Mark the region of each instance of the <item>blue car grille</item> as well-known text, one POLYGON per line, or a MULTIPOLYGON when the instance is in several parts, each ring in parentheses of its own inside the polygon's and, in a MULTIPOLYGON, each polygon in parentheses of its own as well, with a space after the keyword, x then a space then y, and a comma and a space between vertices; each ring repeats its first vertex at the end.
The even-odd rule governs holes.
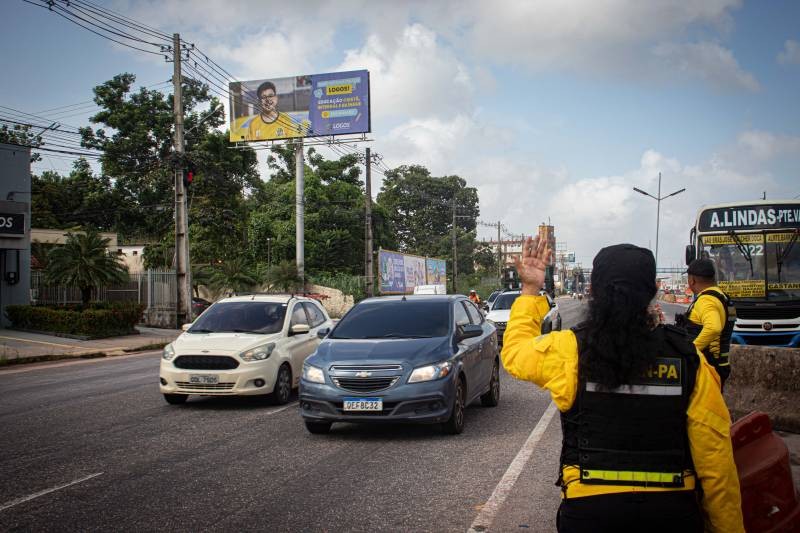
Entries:
POLYGON ((366 378, 348 377, 342 377, 332 376, 332 379, 336 386, 344 390, 361 393, 375 392, 387 389, 393 385, 398 381, 399 376, 371 377, 366 378))

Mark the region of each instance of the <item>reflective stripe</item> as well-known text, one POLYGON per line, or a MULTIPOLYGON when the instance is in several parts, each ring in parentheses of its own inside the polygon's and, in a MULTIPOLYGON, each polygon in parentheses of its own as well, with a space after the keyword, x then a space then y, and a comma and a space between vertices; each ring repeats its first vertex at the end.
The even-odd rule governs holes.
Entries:
POLYGON ((670 385, 624 385, 615 389, 606 389, 594 382, 586 382, 586 391, 591 392, 604 392, 618 394, 631 394, 661 396, 680 396, 682 393, 682 388, 680 384, 670 385))
POLYGON ((582 471, 582 479, 587 480, 598 480, 620 482, 649 483, 682 483, 682 473, 649 472, 635 471, 590 470, 583 469, 582 471))

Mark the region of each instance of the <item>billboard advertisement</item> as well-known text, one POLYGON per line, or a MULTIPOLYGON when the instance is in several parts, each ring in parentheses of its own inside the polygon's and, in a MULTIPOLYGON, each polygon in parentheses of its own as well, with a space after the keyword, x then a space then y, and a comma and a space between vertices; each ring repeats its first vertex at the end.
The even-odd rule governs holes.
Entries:
POLYGON ((369 72, 365 70, 318 74, 229 83, 230 103, 230 142, 275 140, 292 138, 364 133, 370 132, 369 85, 369 72))
POLYGON ((383 250, 379 250, 379 261, 378 259, 380 283, 380 292, 386 294, 397 293, 395 294, 405 293, 405 266, 402 254, 383 250))
POLYGON ((446 276, 446 260, 428 258, 426 261, 427 284, 446 285, 447 281, 446 276))
POLYGON ((425 258, 417 256, 404 255, 405 287, 405 292, 409 293, 413 293, 414 287, 426 284, 426 273, 425 258))

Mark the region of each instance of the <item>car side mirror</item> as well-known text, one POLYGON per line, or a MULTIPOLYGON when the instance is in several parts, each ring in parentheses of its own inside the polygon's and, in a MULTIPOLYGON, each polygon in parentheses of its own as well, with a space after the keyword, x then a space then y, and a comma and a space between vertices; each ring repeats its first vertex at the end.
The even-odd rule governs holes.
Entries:
POLYGON ((330 328, 322 328, 317 331, 317 334, 318 338, 323 339, 330 333, 330 328))
POLYGON ((292 335, 305 334, 309 333, 310 329, 309 325, 305 324, 296 324, 290 327, 289 335, 292 336, 292 335))
POLYGON ((189 329, 192 325, 192 323, 186 323, 181 326, 182 331, 188 331, 189 329))
POLYGON ((480 325, 472 324, 468 324, 457 327, 456 338, 457 342, 470 338, 480 337, 483 333, 483 329, 480 325))
POLYGON ((686 246, 685 253, 685 263, 688 265, 693 261, 696 256, 696 247, 693 243, 686 246))

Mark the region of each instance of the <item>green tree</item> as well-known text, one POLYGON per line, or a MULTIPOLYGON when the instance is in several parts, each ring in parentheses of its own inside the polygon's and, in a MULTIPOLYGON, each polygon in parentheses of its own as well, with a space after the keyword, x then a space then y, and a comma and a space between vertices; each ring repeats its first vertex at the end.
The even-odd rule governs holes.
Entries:
POLYGON ((102 286, 126 282, 129 278, 127 268, 120 257, 110 253, 107 247, 109 239, 103 238, 93 229, 84 234, 74 233, 68 233, 66 241, 64 245, 53 248, 48 255, 48 260, 45 276, 46 283, 56 285, 77 286, 80 290, 84 306, 91 301, 93 291, 102 286))
POLYGON ((0 143, 16 145, 28 147, 32 148, 30 162, 35 162, 41 160, 41 155, 33 151, 44 144, 41 134, 35 136, 31 131, 31 126, 27 124, 2 124, 0 127, 0 143))
POLYGON ((396 235, 398 251, 448 259, 448 272, 453 273, 452 257, 453 211, 455 206, 455 229, 457 238, 458 264, 458 273, 469 274, 474 271, 474 255, 476 244, 476 228, 479 211, 477 190, 473 187, 468 187, 465 180, 457 176, 434 177, 423 165, 400 166, 388 172, 376 201, 389 213, 389 229, 396 235))
POLYGON ((238 257, 213 265, 209 279, 209 283, 211 287, 217 290, 227 290, 237 292, 250 290, 259 283, 255 276, 254 270, 247 260, 243 257, 238 257))
POLYGON ((270 289, 275 289, 287 292, 299 291, 302 287, 303 283, 298 274, 296 264, 290 261, 282 261, 277 264, 270 267, 264 280, 270 289))

